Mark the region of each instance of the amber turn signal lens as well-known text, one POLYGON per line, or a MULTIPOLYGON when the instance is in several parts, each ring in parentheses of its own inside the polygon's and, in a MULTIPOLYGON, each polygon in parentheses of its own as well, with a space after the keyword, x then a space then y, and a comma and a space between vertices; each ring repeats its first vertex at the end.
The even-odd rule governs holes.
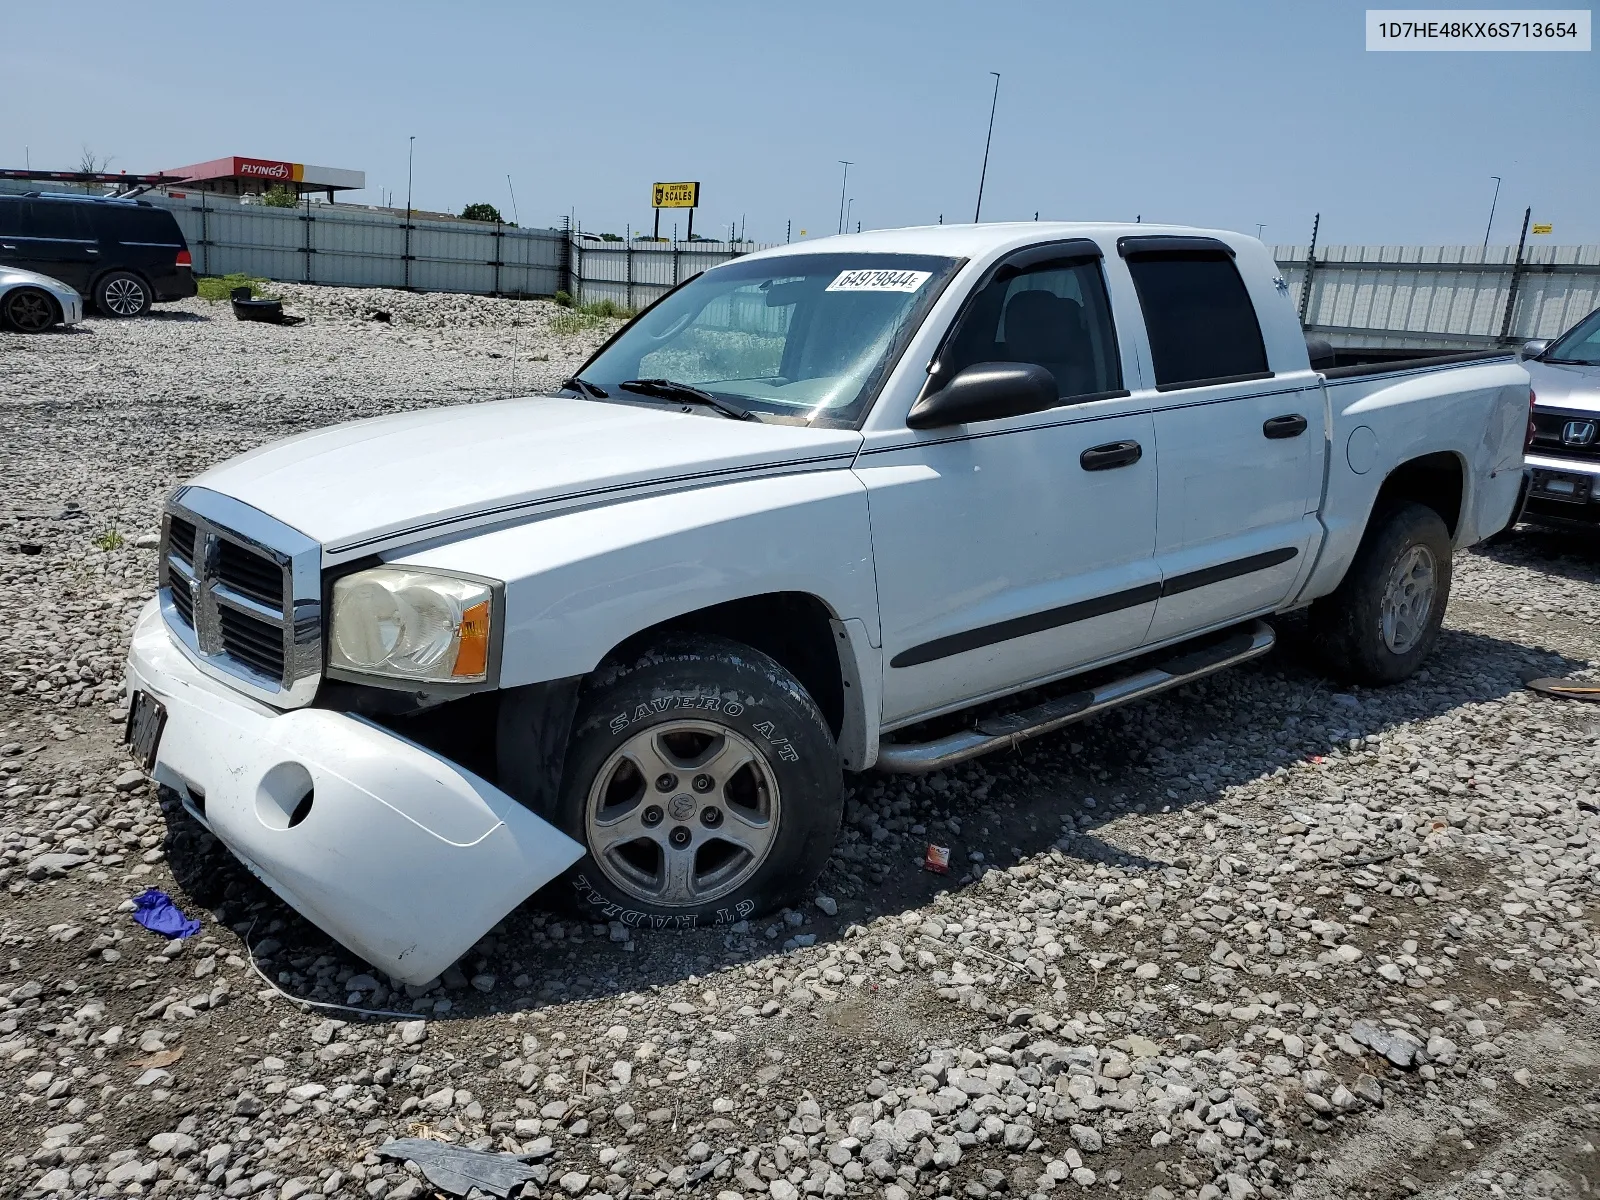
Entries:
POLYGON ((483 601, 465 610, 458 628, 458 651, 452 671, 453 677, 485 677, 489 652, 490 606, 489 601, 483 601))

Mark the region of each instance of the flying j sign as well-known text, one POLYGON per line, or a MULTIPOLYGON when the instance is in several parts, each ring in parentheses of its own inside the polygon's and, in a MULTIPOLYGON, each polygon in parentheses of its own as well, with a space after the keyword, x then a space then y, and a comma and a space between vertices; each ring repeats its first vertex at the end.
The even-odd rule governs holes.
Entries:
POLYGON ((687 208, 692 209, 698 207, 699 182, 677 182, 661 183, 653 184, 652 208, 687 208))

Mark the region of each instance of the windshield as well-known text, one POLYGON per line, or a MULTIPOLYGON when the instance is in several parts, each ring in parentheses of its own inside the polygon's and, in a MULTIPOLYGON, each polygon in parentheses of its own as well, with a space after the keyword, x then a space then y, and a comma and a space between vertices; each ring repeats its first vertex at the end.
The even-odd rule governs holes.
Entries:
POLYGON ((762 416, 833 426, 854 427, 915 327, 960 260, 920 255, 833 253, 735 261, 709 271, 669 295, 622 333, 581 371, 581 382, 626 402, 642 402, 639 390, 621 387, 625 381, 648 380, 690 385, 762 416))
POLYGON ((1541 361, 1574 363, 1586 365, 1600 365, 1600 310, 1596 310, 1553 344, 1539 357, 1541 361))

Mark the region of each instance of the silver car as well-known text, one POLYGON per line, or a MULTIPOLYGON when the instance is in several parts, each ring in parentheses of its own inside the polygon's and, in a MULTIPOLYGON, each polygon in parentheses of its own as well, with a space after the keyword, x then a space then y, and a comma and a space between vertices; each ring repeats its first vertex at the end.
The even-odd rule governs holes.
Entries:
POLYGON ((1533 396, 1525 460, 1528 471, 1527 499, 1521 517, 1535 523, 1600 528, 1600 310, 1596 310, 1550 344, 1534 342, 1524 346, 1524 365, 1530 374, 1533 396))
POLYGON ((75 324, 82 320, 83 298, 72 288, 51 277, 22 269, 0 265, 0 326, 25 333, 43 332, 57 324, 75 324))

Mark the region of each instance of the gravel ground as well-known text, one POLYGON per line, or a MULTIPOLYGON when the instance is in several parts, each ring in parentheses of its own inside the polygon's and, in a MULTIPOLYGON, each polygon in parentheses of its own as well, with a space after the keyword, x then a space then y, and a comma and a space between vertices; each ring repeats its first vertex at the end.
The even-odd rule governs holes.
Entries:
POLYGON ((1592 1196, 1600 1187, 1599 708, 1531 695, 1520 677, 1589 669, 1600 656, 1600 545, 1529 531, 1460 558, 1446 632, 1428 669, 1396 689, 1336 691, 1310 671, 1295 621, 1270 658, 1022 748, 924 779, 854 776, 839 848, 809 905, 744 928, 659 935, 578 923, 528 901, 430 989, 393 987, 282 906, 138 776, 119 746, 121 661, 130 620, 152 589, 157 508, 168 487, 217 459, 301 428, 413 406, 517 394, 556 382, 606 330, 556 336, 548 304, 278 286, 303 326, 250 326, 201 301, 31 339, 0 333, 0 1017, 0 1192, 9 1195, 337 1196, 400 1200, 433 1194, 415 1166, 375 1155, 388 1137, 420 1136, 530 1156, 538 1197, 959 1197, 1592 1196), (132 896, 163 887, 203 929, 170 944, 131 921, 132 896), (952 848, 949 877, 919 870, 928 842, 952 848))

